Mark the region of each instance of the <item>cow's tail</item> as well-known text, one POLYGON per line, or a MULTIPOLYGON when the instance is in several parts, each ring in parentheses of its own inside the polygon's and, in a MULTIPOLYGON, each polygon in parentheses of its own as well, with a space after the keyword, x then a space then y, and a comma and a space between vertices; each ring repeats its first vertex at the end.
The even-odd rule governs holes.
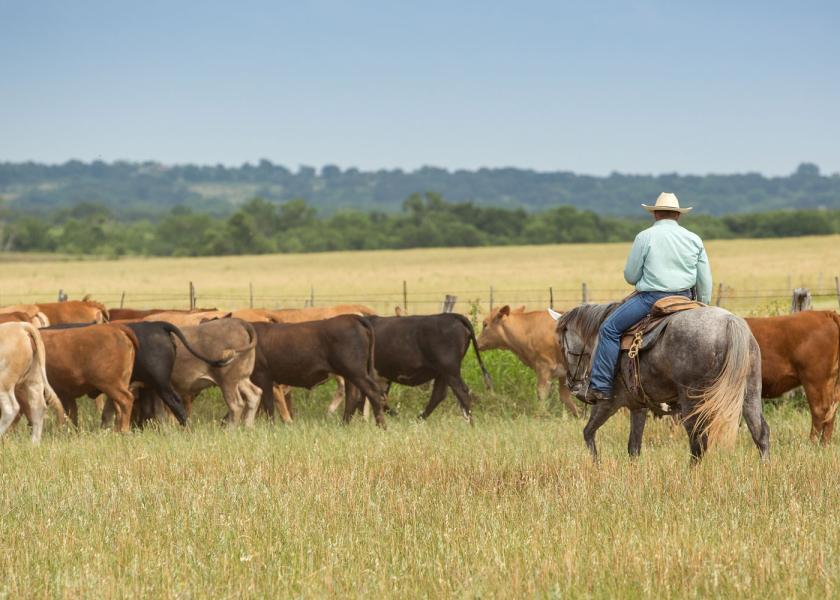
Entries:
POLYGON ((30 338, 34 352, 35 363, 34 368, 39 369, 44 388, 44 398, 48 406, 54 410, 58 419, 59 426, 64 426, 66 419, 66 415, 63 406, 61 402, 48 380, 46 370, 46 359, 43 341, 36 327, 28 323, 22 323, 26 331, 30 338))
POLYGON ((178 327, 170 323, 164 321, 160 322, 168 333, 177 337, 182 343, 187 350, 197 358, 210 365, 216 367, 223 367, 228 365, 234 360, 236 355, 234 351, 230 350, 225 350, 221 359, 212 359, 205 356, 196 350, 188 341, 178 327))
POLYGON ((358 315, 352 315, 365 329, 368 336, 368 359, 366 367, 366 371, 369 376, 374 378, 376 377, 375 370, 375 333, 372 325, 365 317, 358 315))
POLYGON ((726 324, 726 338, 728 342, 721 371, 708 387, 699 391, 699 402, 691 414, 698 417, 695 429, 707 437, 709 448, 719 445, 732 445, 735 440, 743 406, 752 358, 750 351, 752 334, 744 319, 729 315, 726 324))
POLYGON ((125 325, 118 323, 112 323, 113 326, 119 328, 128 337, 132 344, 134 348, 135 352, 139 349, 140 343, 134 331, 129 327, 125 325))
POLYGON ((467 329, 479 366, 481 370, 486 389, 491 390, 493 389, 492 380, 489 373, 484 364, 479 350, 477 341, 472 323, 466 316, 458 314, 454 314, 464 325, 467 329))

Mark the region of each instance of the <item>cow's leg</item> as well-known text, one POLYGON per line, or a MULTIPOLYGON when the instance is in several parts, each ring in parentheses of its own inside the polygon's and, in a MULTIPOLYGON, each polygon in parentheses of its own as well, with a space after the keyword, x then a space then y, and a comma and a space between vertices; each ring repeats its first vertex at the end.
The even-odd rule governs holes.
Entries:
POLYGON ((375 420, 378 426, 384 429, 386 428, 383 409, 384 395, 375 380, 367 374, 361 377, 347 378, 347 382, 357 387, 361 392, 365 396, 369 399, 373 408, 375 420))
POLYGON ((114 403, 116 406, 117 412, 115 426, 115 430, 122 433, 127 433, 130 429, 130 424, 134 398, 133 394, 129 390, 120 388, 113 388, 109 390, 103 390, 114 403))
POLYGON ((261 389, 261 395, 260 408, 265 411, 269 418, 273 420, 274 416, 274 383, 269 372, 261 371, 254 371, 251 376, 251 380, 257 387, 261 389))
POLYGON ((15 396, 13 387, 8 390, 0 391, 0 436, 2 436, 9 428, 18 415, 20 410, 20 406, 15 396))
POLYGON ((430 398, 424 410, 419 416, 419 418, 424 420, 428 418, 435 409, 446 396, 447 388, 446 376, 441 375, 434 380, 434 382, 430 398))
POLYGON ((77 428, 79 427, 78 412, 78 403, 76 398, 65 398, 61 397, 60 399, 65 409, 65 412, 70 419, 71 423, 77 428))
POLYGON ((558 389, 558 396, 561 402, 571 414, 575 418, 579 418, 583 415, 563 380, 557 379, 558 389))
POLYGON ((47 404, 44 395, 44 384, 40 381, 29 383, 26 389, 26 403, 28 408, 27 415, 32 427, 31 436, 31 441, 36 444, 39 443, 42 435, 44 418, 47 410, 47 404))
POLYGON ((168 380, 158 382, 157 394, 163 402, 170 410, 181 426, 186 426, 187 422, 187 415, 181 399, 168 380))
POLYGON ((286 386, 276 385, 273 388, 273 396, 275 409, 280 415, 283 422, 287 424, 292 423, 292 419, 288 405, 288 398, 285 390, 286 386))
POLYGON ((640 408, 631 410, 631 428, 628 443, 628 454, 632 457, 638 457, 641 451, 643 435, 648 412, 646 408, 640 408))
POLYGON ((106 396, 106 399, 103 405, 100 424, 103 429, 110 427, 113 423, 115 417, 116 411, 115 405, 111 399, 106 396))
POLYGON ((468 387, 459 374, 457 376, 448 376, 448 382, 454 393, 460 405, 463 416, 468 423, 472 424, 471 403, 470 392, 468 387))
POLYGON ((812 423, 810 437, 812 442, 820 442, 825 445, 830 439, 831 432, 826 440, 825 429, 827 421, 832 420, 832 425, 831 429, 833 432, 833 418, 834 382, 830 381, 822 385, 816 385, 810 382, 803 384, 811 413, 812 423))
POLYGON ((358 409, 361 400, 363 400, 358 389, 353 384, 345 384, 345 402, 344 407, 343 422, 347 425, 352 419, 354 414, 358 409))
MULTIPOLYGON (((238 386, 225 383, 221 388, 222 395, 228 407, 228 414, 226 420, 228 424, 233 425, 238 424, 241 420, 242 415, 245 407, 245 403, 238 392, 238 386)), ((272 395, 272 389, 269 385, 269 395, 272 395)))
POLYGON ((333 414, 345 400, 346 396, 346 383, 343 377, 339 376, 335 376, 337 387, 330 404, 328 408, 328 414, 333 414))
POLYGON ((246 427, 253 427, 254 425, 256 414, 259 408, 261 398, 262 390, 248 379, 244 379, 238 383, 237 389, 241 398, 245 405, 244 423, 246 427))

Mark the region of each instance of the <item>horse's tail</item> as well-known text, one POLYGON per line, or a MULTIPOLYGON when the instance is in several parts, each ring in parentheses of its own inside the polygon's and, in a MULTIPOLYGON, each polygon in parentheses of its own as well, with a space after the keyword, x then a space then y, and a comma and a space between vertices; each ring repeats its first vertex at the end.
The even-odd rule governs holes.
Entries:
POLYGON ((700 401, 690 415, 698 417, 694 428, 707 437, 708 447, 733 445, 736 437, 747 387, 752 357, 750 353, 752 334, 746 322, 740 318, 733 315, 727 317, 726 328, 726 338, 729 343, 725 356, 722 369, 713 382, 699 393, 700 401))

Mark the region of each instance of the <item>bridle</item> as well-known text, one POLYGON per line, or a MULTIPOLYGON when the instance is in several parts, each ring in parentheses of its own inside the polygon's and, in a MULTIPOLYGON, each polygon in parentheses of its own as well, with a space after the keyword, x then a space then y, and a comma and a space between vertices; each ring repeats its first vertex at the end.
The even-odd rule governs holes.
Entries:
POLYGON ((572 352, 568 350, 569 346, 566 336, 566 330, 564 326, 562 335, 563 341, 563 360, 567 375, 566 379, 568 388, 572 388, 574 384, 583 382, 586 378, 588 374, 588 368, 590 360, 583 361, 581 358, 585 356, 591 359, 591 353, 583 351, 578 353, 572 352), (577 360, 577 364, 573 374, 571 377, 569 375, 570 371, 568 363, 567 355, 575 356, 577 360), (578 377, 582 363, 587 365, 584 370, 582 379, 578 379, 578 377))

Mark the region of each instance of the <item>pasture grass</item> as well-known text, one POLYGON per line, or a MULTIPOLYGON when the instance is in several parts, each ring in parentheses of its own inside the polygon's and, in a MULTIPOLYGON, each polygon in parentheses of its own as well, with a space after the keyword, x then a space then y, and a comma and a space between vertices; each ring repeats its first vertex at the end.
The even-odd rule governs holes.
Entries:
POLYGON ((632 461, 625 455, 629 420, 619 413, 599 433, 601 463, 593 465, 581 442, 582 421, 571 418, 555 403, 542 407, 533 396, 533 380, 505 353, 486 353, 497 386, 493 393, 482 390, 474 363, 465 366, 466 377, 478 397, 473 428, 461 419, 451 395, 426 423, 415 421, 429 390, 397 388, 392 398, 399 411, 385 432, 358 418, 349 427, 324 412, 331 391, 327 385, 310 392, 295 391, 296 421, 292 426, 275 425, 260 417, 254 430, 222 428, 218 423, 225 411, 216 391, 201 396, 188 432, 167 424, 123 435, 98 430, 91 402, 83 402, 81 431, 55 432, 51 423, 39 448, 30 446, 23 426, 0 443, 2 534, 0 538, 0 597, 412 597, 832 597, 840 590, 840 534, 835 515, 840 499, 836 476, 840 462, 837 443, 824 449, 807 442, 809 418, 801 398, 767 406, 773 454, 770 463, 762 465, 744 427, 734 450, 712 453, 699 466, 689 467, 686 434, 665 420, 649 422, 641 459, 632 461))

